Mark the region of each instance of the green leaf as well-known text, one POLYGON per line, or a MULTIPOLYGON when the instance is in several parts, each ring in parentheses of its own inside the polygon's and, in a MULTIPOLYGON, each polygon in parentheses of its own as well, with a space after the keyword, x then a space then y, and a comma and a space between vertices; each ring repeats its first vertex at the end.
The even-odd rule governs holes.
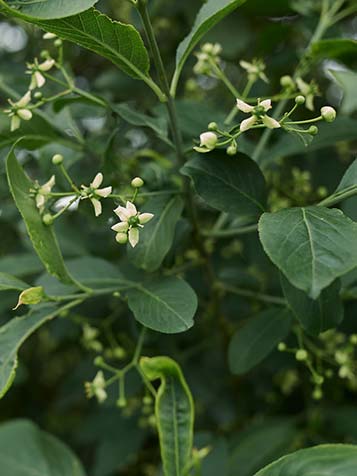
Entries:
POLYGON ((346 71, 331 70, 329 71, 334 78, 337 84, 342 88, 343 92, 343 98, 341 106, 340 111, 345 114, 350 114, 357 109, 357 73, 352 71, 346 71))
POLYGON ((85 476, 85 473, 80 462, 74 453, 63 443, 53 436, 41 430, 31 422, 26 420, 14 420, 0 425, 0 464, 2 476, 85 476))
POLYGON ((337 60, 342 62, 348 65, 355 62, 356 57, 357 53, 357 41, 352 39, 342 38, 335 39, 326 39, 313 43, 310 51, 311 57, 315 60, 321 60, 325 61, 328 59, 337 60))
POLYGON ((30 313, 22 317, 18 317, 11 319, 8 323, 1 327, 0 334, 0 398, 2 398, 11 386, 15 376, 17 364, 17 354, 19 349, 26 339, 41 326, 46 322, 55 317, 62 310, 54 305, 47 304, 38 306, 30 311, 30 313))
POLYGON ((8 255, 0 258, 0 272, 13 275, 18 277, 22 277, 28 275, 35 274, 43 271, 43 267, 41 262, 35 253, 19 253, 15 255, 8 254, 8 255))
POLYGON ((149 212, 154 214, 154 218, 140 231, 140 243, 134 248, 129 248, 129 257, 132 263, 138 267, 150 272, 157 270, 160 266, 171 247, 174 240, 176 225, 182 213, 184 205, 182 199, 178 196, 170 197, 169 195, 154 198, 148 201, 142 212, 149 212))
POLYGON ((254 475, 256 476, 355 476, 357 464, 357 446, 347 445, 323 445, 301 450, 286 456, 268 466, 254 475))
MULTIPOLYGON (((196 295, 190 286, 184 281, 175 277, 167 277, 163 278, 156 278, 142 282, 131 282, 132 288, 127 291, 128 301, 129 306, 135 317, 140 323, 149 328, 164 333, 177 333, 186 331, 194 325, 193 318, 197 309, 197 299, 196 295)), ((126 282, 130 285, 129 281, 126 282)))
POLYGON ((311 335, 316 336, 329 329, 337 327, 342 321, 344 316, 344 309, 340 295, 341 284, 339 280, 334 281, 331 285, 324 289, 316 300, 311 299, 305 292, 296 288, 281 274, 281 282, 283 291, 291 309, 305 330, 311 335))
POLYGON ((203 156, 200 155, 189 161, 181 170, 182 173, 192 178, 198 195, 210 206, 221 211, 234 214, 252 219, 255 219, 264 212, 266 200, 266 190, 264 177, 257 164, 247 156, 243 154, 238 154, 233 157, 227 156, 223 151, 214 151, 203 156))
POLYGON ((341 192, 347 188, 357 185, 357 159, 352 162, 352 163, 348 168, 345 173, 340 182, 336 190, 336 192, 341 192))
POLYGON ((317 206, 302 208, 293 208, 273 213, 265 213, 261 218, 259 224, 260 239, 267 254, 271 260, 283 273, 292 285, 305 292, 313 299, 317 298, 322 290, 328 286, 337 278, 347 273, 357 266, 357 224, 347 217, 339 209, 329 209, 317 206))
POLYGON ((35 250, 49 273, 61 281, 68 284, 73 284, 73 280, 70 276, 66 268, 55 236, 52 227, 46 226, 43 222, 34 200, 29 196, 30 192, 34 185, 32 181, 30 180, 17 160, 14 151, 16 143, 8 155, 6 164, 7 174, 10 189, 16 204, 25 222, 27 230, 35 250))
POLYGON ((190 391, 179 366, 175 361, 167 357, 161 357, 147 358, 143 357, 140 361, 140 366, 142 371, 149 380, 161 379, 161 384, 157 392, 155 403, 155 412, 160 442, 161 455, 163 466, 165 476, 182 476, 187 469, 190 462, 193 438, 194 408, 193 400, 190 391))
POLYGON ((67 0, 38 0, 26 2, 26 0, 19 6, 19 1, 15 2, 8 0, 7 3, 11 7, 13 2, 17 7, 18 11, 26 15, 39 19, 53 19, 71 16, 82 12, 93 6, 99 0, 71 0, 70 2, 67 0))
POLYGON ((176 58, 176 69, 173 80, 173 91, 175 92, 180 74, 185 63, 189 55, 203 36, 226 16, 232 12, 247 0, 208 0, 201 8, 197 16, 194 24, 190 33, 181 43, 178 48, 176 58))
POLYGON ((37 19, 14 10, 7 5, 4 0, 0 0, 0 12, 17 17, 34 24, 46 31, 56 34, 59 38, 73 42, 102 56, 108 59, 132 77, 142 79, 148 79, 149 65, 149 59, 148 54, 141 37, 137 30, 131 25, 127 25, 113 20, 93 8, 86 11, 70 17, 54 20, 37 19))
POLYGON ((0 272, 0 291, 15 290, 21 291, 29 287, 26 283, 8 274, 0 272))
POLYGON ((262 361, 276 348, 277 344, 287 336, 290 330, 292 323, 292 315, 288 309, 271 308, 256 315, 252 318, 246 321, 243 325, 234 335, 230 343, 228 355, 230 369, 232 373, 239 375, 246 373, 262 361))

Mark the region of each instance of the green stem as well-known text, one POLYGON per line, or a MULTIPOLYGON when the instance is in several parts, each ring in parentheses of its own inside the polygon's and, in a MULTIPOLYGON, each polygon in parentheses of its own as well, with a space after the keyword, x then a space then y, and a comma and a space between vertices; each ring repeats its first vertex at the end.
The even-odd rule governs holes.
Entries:
POLYGON ((318 203, 318 206, 330 207, 356 195, 357 195, 357 185, 352 185, 354 186, 349 187, 344 190, 335 193, 318 203))
MULTIPOLYGON (((208 230, 203 232, 203 235, 208 237, 217 238, 225 238, 256 232, 258 228, 258 224, 254 224, 249 226, 237 228, 233 228, 224 230, 218 229, 208 230)), ((222 217, 222 221, 225 216, 223 213, 222 217)), ((221 216, 218 218, 221 219, 221 216)))
POLYGON ((62 173, 74 191, 79 195, 80 195, 80 191, 74 183, 68 173, 63 164, 60 164, 59 167, 62 173))
POLYGON ((219 284, 222 289, 226 291, 240 296, 259 301, 271 304, 275 304, 285 306, 288 304, 284 298, 269 295, 237 287, 229 285, 225 283, 220 282, 219 284))

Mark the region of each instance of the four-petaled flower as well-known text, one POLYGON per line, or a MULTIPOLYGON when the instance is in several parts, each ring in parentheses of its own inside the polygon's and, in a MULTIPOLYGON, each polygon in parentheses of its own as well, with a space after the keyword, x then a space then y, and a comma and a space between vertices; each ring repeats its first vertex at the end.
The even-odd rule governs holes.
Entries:
POLYGON ((261 79, 268 84, 269 80, 264 72, 266 68, 265 64, 262 60, 258 59, 253 59, 251 63, 248 62, 243 60, 240 61, 240 66, 247 71, 249 81, 255 81, 260 78, 261 79))
POLYGON ((102 188, 99 188, 102 183, 104 178, 102 173, 98 173, 90 184, 89 187, 82 185, 82 190, 83 188, 81 199, 85 199, 89 198, 94 208, 95 216, 99 216, 102 212, 102 205, 100 201, 101 198, 107 198, 112 192, 112 187, 110 186, 102 188))
POLYGON ((10 98, 8 101, 11 106, 11 108, 3 111, 11 118, 11 126, 10 128, 11 132, 17 130, 20 126, 22 120, 28 121, 32 118, 32 114, 31 110, 27 108, 27 107, 31 100, 31 93, 29 90, 21 99, 14 103, 10 98))
POLYGON ((96 397, 99 403, 103 403, 107 398, 107 393, 105 389, 106 387, 106 383, 103 372, 102 371, 98 371, 93 381, 91 382, 86 382, 85 385, 85 389, 87 398, 89 398, 96 397))
POLYGON ((53 175, 46 183, 42 185, 36 184, 37 186, 35 190, 35 200, 37 208, 39 209, 41 213, 43 212, 45 205, 47 199, 53 188, 55 184, 55 176, 53 175))
POLYGON ((313 81, 312 80, 309 84, 302 80, 302 78, 296 78, 296 83, 301 93, 305 96, 307 109, 311 110, 312 112, 314 109, 314 100, 315 96, 319 94, 319 89, 317 83, 313 81))
POLYGON ((46 79, 42 73, 49 71, 55 64, 55 60, 50 58, 46 59, 43 63, 38 63, 38 61, 35 57, 34 63, 30 64, 29 62, 27 65, 28 69, 26 73, 31 75, 31 81, 29 89, 32 90, 36 88, 40 88, 44 86, 46 79))
POLYGON ((279 128, 281 127, 280 123, 266 114, 272 107, 270 98, 262 101, 258 100, 257 106, 250 105, 239 99, 237 99, 237 106, 239 110, 245 113, 250 113, 253 115, 251 117, 241 122, 240 127, 240 131, 243 132, 253 127, 253 126, 261 121, 264 125, 270 129, 279 128))
POLYGON ((152 213, 139 213, 135 206, 132 202, 128 201, 126 204, 126 207, 118 206, 114 211, 116 215, 120 218, 121 222, 114 225, 110 228, 117 233, 116 239, 120 243, 124 243, 129 240, 130 245, 134 248, 138 244, 139 240, 139 228, 143 228, 143 225, 149 222, 154 216, 152 213))

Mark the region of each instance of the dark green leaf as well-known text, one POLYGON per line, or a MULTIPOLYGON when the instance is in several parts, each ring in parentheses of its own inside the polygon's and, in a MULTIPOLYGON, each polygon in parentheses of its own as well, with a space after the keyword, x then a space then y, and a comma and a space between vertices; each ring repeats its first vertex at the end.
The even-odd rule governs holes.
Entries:
POLYGON ((355 476, 357 464, 357 446, 347 445, 323 445, 298 451, 282 458, 258 472, 255 476, 355 476))
POLYGON ((253 219, 255 219, 264 211, 266 200, 266 190, 264 177, 257 164, 247 156, 243 154, 238 154, 233 157, 229 157, 224 152, 214 151, 203 156, 200 155, 189 161, 181 170, 183 174, 192 178, 197 192, 208 205, 222 211, 253 219))
POLYGON ((93 6, 99 0, 48 0, 22 1, 21 6, 19 1, 8 0, 7 2, 9 6, 16 5, 19 12, 37 19, 53 19, 67 17, 83 12, 93 6))
POLYGON ((347 170, 342 178, 342 179, 335 192, 339 192, 344 190, 352 186, 357 186, 357 158, 350 166, 347 170))
POLYGON ((229 346, 229 364, 231 372, 239 375, 247 372, 257 365, 269 355, 276 347, 278 343, 286 337, 290 330, 292 323, 292 317, 289 310, 278 308, 272 308, 258 314, 245 322, 243 326, 234 334, 229 346))
POLYGON ((355 62, 357 53, 357 41, 352 39, 342 38, 338 38, 336 39, 326 39, 313 43, 311 50, 311 55, 314 60, 321 60, 325 61, 328 59, 337 60, 342 62, 348 64, 355 62))
POLYGON ((285 275, 292 285, 308 293, 312 299, 316 299, 322 290, 328 286, 337 278, 347 273, 357 266, 357 224, 347 217, 339 209, 329 209, 317 206, 302 208, 293 208, 280 211, 276 213, 265 213, 261 218, 259 224, 260 239, 265 251, 272 261, 285 275))
POLYGON ((85 476, 85 473, 79 460, 66 445, 51 435, 41 430, 31 422, 26 420, 14 420, 0 425, 0 464, 2 476, 85 476))
POLYGON ((344 71, 332 70, 330 72, 335 79, 338 85, 342 88, 343 92, 343 98, 341 106, 340 111, 345 114, 350 114, 357 109, 357 73, 352 71, 344 71))
POLYGON ((181 215, 183 208, 183 200, 178 196, 170 197, 169 195, 150 199, 144 207, 143 212, 149 212, 154 214, 154 218, 140 231, 140 243, 134 248, 129 248, 129 258, 136 266, 142 268, 147 271, 152 272, 159 268, 168 252, 174 240, 176 225, 181 215))
POLYGON ((0 291, 12 290, 16 290, 21 291, 29 287, 26 283, 18 279, 11 275, 4 273, 0 272, 0 291))
POLYGON ((160 442, 161 455, 163 466, 165 476, 182 476, 187 470, 191 457, 193 436, 194 408, 193 400, 190 391, 179 366, 175 361, 167 357, 144 358, 140 360, 141 368, 146 377, 150 380, 161 379, 161 384, 158 390, 155 403, 155 412, 157 423, 160 442))
POLYGON ((305 330, 310 334, 316 336, 325 331, 331 328, 335 328, 342 322, 344 314, 344 308, 340 296, 340 291, 341 285, 339 280, 334 281, 331 285, 324 289, 316 300, 311 299, 305 292, 296 288, 281 274, 282 289, 290 307, 305 330))

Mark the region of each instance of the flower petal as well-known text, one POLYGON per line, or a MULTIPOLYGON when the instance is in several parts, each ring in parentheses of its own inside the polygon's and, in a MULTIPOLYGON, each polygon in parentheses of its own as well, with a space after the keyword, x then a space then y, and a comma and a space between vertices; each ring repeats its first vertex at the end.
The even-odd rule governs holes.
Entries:
POLYGON ((112 230, 118 233, 125 233, 128 231, 129 227, 128 223, 126 222, 121 222, 116 224, 111 227, 112 230))
POLYGON ((45 61, 38 66, 39 70, 44 72, 48 71, 54 66, 55 62, 55 60, 53 59, 49 59, 45 61))
POLYGON ((103 198, 107 198, 112 192, 112 188, 111 186, 100 189, 97 189, 95 192, 95 194, 103 198))
POLYGON ((103 175, 102 173, 98 173, 93 180, 90 185, 91 187, 95 189, 99 188, 103 181, 103 175))
POLYGON ((131 228, 129 231, 128 236, 130 245, 134 248, 137 245, 139 241, 139 229, 137 228, 131 228))
POLYGON ((259 103, 259 106, 263 107, 266 112, 272 108, 271 101, 271 99, 267 99, 262 101, 259 103))
POLYGON ((16 102, 16 105, 21 108, 26 107, 29 103, 31 100, 31 93, 29 90, 20 100, 16 102))
POLYGON ((129 215, 129 217, 132 217, 137 215, 137 210, 135 206, 132 202, 128 201, 127 200, 126 207, 127 212, 129 215))
POLYGON ((262 119, 263 123, 270 129, 280 128, 281 127, 280 123, 276 120, 266 115, 262 117, 262 119))
POLYGON ((257 122, 257 118, 255 116, 251 116, 251 117, 241 122, 240 127, 240 131, 243 132, 248 130, 257 122))
POLYGON ((39 209, 40 209, 44 206, 45 202, 45 196, 41 194, 37 194, 35 199, 36 203, 36 207, 39 209))
POLYGON ((10 129, 11 131, 12 132, 20 128, 21 120, 17 115, 13 115, 15 116, 12 116, 10 129))
POLYGON ((127 222, 130 217, 126 208, 121 206, 118 206, 114 211, 114 212, 123 222, 127 222))
POLYGON ((97 217, 102 214, 102 206, 101 202, 97 199, 95 198, 91 198, 91 202, 94 208, 96 218, 97 217))
POLYGON ((31 119, 32 117, 32 112, 30 110, 26 109, 19 109, 16 114, 22 119, 27 121, 31 119))
POLYGON ((39 88, 43 87, 46 81, 45 77, 38 71, 36 71, 33 76, 34 76, 37 87, 39 88))
POLYGON ((142 213, 138 215, 139 222, 142 226, 143 225, 149 222, 154 216, 154 214, 150 213, 142 213))
POLYGON ((237 108, 241 111, 245 113, 249 113, 253 111, 254 107, 237 98, 236 102, 237 106, 237 108))

